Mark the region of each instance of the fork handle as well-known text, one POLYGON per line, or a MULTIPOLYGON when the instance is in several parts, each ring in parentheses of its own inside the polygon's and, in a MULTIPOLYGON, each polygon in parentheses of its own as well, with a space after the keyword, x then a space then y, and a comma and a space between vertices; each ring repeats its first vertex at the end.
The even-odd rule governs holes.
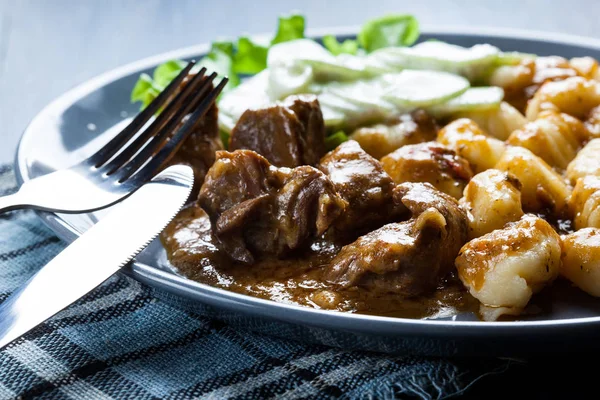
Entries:
POLYGON ((16 193, 0 197, 0 214, 21 208, 25 208, 27 206, 21 201, 21 197, 17 191, 16 193))

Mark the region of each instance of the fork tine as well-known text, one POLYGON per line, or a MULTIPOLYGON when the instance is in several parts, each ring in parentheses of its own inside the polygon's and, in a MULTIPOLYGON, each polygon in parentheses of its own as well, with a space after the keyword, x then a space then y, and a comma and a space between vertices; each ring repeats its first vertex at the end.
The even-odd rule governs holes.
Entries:
POLYGON ((180 124, 184 117, 193 110, 195 98, 204 94, 212 85, 212 81, 216 76, 216 72, 207 77, 200 77, 191 82, 189 90, 185 91, 180 98, 161 113, 160 122, 158 118, 135 142, 121 153, 113 160, 115 164, 113 168, 109 170, 108 174, 114 175, 117 179, 126 171, 144 162, 154 154, 159 146, 173 134, 178 124, 180 124))
POLYGON ((189 73, 196 63, 195 61, 191 61, 151 103, 140 113, 116 136, 112 139, 98 151, 90 157, 90 160, 96 168, 104 164, 137 133, 154 114, 162 107, 165 102, 179 86, 183 80, 189 73))
POLYGON ((117 171, 121 167, 130 161, 136 154, 149 140, 154 141, 157 134, 164 132, 164 128, 169 124, 173 117, 173 114, 178 115, 189 109, 190 105, 187 101, 193 95, 199 84, 203 84, 206 68, 202 68, 175 98, 171 101, 150 126, 146 129, 131 143, 119 153, 116 157, 103 167, 105 174, 110 175, 117 171), (187 104, 181 108, 182 103, 187 104))
MULTIPOLYGON (((175 134, 150 160, 146 165, 143 164, 146 160, 127 170, 127 172, 120 177, 119 182, 122 182, 128 179, 133 175, 136 180, 145 181, 153 176, 171 157, 180 147, 189 136, 193 127, 199 119, 203 117, 228 82, 228 78, 224 77, 216 87, 203 98, 198 98, 195 102, 197 106, 192 114, 175 134)), ((126 168, 130 167, 127 164, 126 168)))
POLYGON ((173 140, 172 136, 177 132, 178 128, 184 121, 186 116, 193 112, 198 106, 201 101, 212 88, 212 82, 217 75, 215 72, 204 80, 203 84, 193 95, 189 97, 185 107, 181 109, 161 128, 159 133, 137 154, 123 167, 116 171, 114 175, 120 182, 124 181, 143 165, 158 152, 167 140, 173 140))

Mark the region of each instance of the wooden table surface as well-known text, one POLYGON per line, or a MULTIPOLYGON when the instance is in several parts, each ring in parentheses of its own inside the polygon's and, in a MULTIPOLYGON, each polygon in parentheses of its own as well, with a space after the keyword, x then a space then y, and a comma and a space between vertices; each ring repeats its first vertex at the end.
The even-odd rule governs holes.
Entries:
POLYGON ((308 29, 330 26, 358 25, 367 19, 393 11, 414 13, 423 24, 437 24, 467 26, 490 26, 520 28, 558 32, 600 37, 600 2, 592 0, 540 1, 497 0, 493 1, 469 0, 461 1, 443 0, 411 2, 402 2, 395 0, 364 1, 344 0, 339 1, 309 0, 302 2, 287 0, 252 1, 234 0, 203 1, 183 0, 128 0, 47 0, 0 0, 0 163, 11 161, 20 135, 30 119, 50 101, 70 88, 98 74, 123 64, 161 52, 209 41, 221 36, 236 36, 242 33, 273 32, 277 15, 296 9, 307 15, 308 29))

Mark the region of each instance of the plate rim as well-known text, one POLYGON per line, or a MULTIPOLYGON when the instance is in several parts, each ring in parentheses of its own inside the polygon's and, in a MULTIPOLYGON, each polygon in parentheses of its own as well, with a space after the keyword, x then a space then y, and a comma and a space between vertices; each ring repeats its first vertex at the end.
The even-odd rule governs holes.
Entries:
MULTIPOLYGON (((373 334, 373 324, 385 332, 398 335, 415 334, 447 337, 449 330, 454 334, 468 336, 484 332, 488 334, 521 334, 524 327, 531 332, 541 330, 550 335, 548 328, 552 327, 561 332, 564 328, 600 325, 600 317, 583 317, 554 320, 489 322, 399 318, 325 310, 277 302, 241 294, 197 282, 140 262, 134 262, 123 268, 121 272, 141 283, 156 289, 163 289, 176 295, 194 299, 220 308, 229 308, 246 313, 251 309, 254 314, 296 324, 311 325, 319 327, 349 330, 373 334), (357 321, 370 323, 362 325, 357 321)), ((54 99, 34 116, 24 130, 18 143, 14 160, 14 172, 19 185, 30 179, 22 154, 22 145, 26 137, 31 134, 31 127, 41 118, 55 115, 86 95, 109 83, 128 75, 152 67, 171 58, 190 58, 204 54, 208 51, 210 45, 205 43, 165 52, 141 59, 107 71, 81 83, 54 99)), ((421 32, 432 35, 490 36, 491 37, 540 41, 573 46, 583 46, 600 50, 600 39, 577 35, 511 28, 444 26, 423 25, 421 32)), ((56 214, 37 212, 42 221, 56 234, 69 242, 78 237, 73 228, 56 214)), ((318 38, 328 34, 343 36, 355 35, 360 28, 356 26, 336 27, 307 30, 307 37, 318 38)), ((251 35, 256 39, 268 38, 272 34, 251 35)))

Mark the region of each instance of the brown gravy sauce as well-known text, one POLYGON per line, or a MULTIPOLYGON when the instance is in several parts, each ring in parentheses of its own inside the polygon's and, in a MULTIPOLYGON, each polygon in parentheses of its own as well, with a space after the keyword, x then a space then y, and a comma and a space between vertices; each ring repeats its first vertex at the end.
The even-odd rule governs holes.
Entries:
POLYGON ((286 259, 263 259, 250 266, 218 261, 218 257, 206 257, 202 246, 192 246, 191 243, 210 243, 210 223, 206 215, 192 207, 183 211, 165 231, 161 237, 173 266, 183 275, 190 279, 216 287, 247 295, 278 302, 315 308, 384 316, 421 319, 428 318, 450 317, 462 312, 478 312, 479 302, 471 296, 456 276, 451 275, 441 282, 437 289, 425 296, 410 298, 404 298, 394 293, 373 291, 358 287, 354 287, 346 290, 337 290, 323 281, 322 276, 325 268, 342 247, 324 239, 313 243, 311 247, 295 254, 286 259), (185 253, 185 262, 181 261, 181 254, 185 253))

